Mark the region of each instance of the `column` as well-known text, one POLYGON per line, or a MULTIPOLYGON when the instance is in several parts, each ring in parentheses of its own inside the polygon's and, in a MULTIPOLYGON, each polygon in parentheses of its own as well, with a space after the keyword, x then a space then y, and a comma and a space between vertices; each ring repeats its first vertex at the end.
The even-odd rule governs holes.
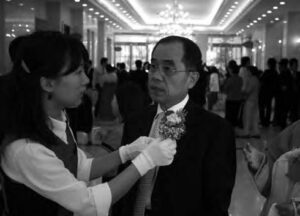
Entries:
POLYGON ((72 9, 71 12, 71 25, 72 33, 78 34, 82 36, 81 37, 83 36, 83 9, 81 8, 77 9, 72 9))
POLYGON ((98 20, 98 45, 97 50, 98 56, 97 67, 100 63, 100 59, 103 57, 106 57, 106 52, 105 52, 106 47, 104 46, 106 46, 105 35, 105 22, 101 20, 98 20))
POLYGON ((202 55, 202 61, 205 62, 206 62, 206 55, 208 47, 208 35, 201 34, 197 34, 195 40, 196 38, 196 43, 199 47, 201 51, 202 55))
POLYGON ((283 48, 283 52, 287 58, 297 58, 299 62, 300 60, 300 29, 299 25, 300 15, 300 11, 292 11, 294 12, 289 12, 286 14, 286 18, 284 21, 287 23, 283 23, 284 27, 284 34, 283 43, 284 41, 283 48))
POLYGON ((282 47, 283 41, 283 23, 281 22, 277 22, 273 24, 270 23, 266 25, 266 29, 265 52, 265 64, 269 58, 273 57, 277 59, 278 60, 285 56, 284 54, 283 56, 283 51, 282 47))
POLYGON ((50 1, 46 2, 46 15, 48 24, 50 29, 53 30, 60 31, 61 29, 61 3, 57 1, 50 1))
POLYGON ((5 63, 5 57, 4 59, 5 53, 5 12, 4 7, 5 1, 0 1, 0 57, 0 75, 6 72, 5 63))

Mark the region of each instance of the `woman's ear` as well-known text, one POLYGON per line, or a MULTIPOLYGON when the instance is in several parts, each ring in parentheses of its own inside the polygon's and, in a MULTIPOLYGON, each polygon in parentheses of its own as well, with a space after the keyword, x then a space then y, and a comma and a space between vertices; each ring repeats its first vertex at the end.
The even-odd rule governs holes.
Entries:
POLYGON ((190 89, 194 87, 198 80, 200 76, 198 72, 188 72, 190 73, 189 80, 190 80, 189 83, 189 87, 188 85, 189 89, 190 89))
POLYGON ((44 91, 48 93, 52 93, 54 90, 55 85, 55 81, 52 79, 47 78, 43 77, 40 78, 40 83, 41 87, 44 91))

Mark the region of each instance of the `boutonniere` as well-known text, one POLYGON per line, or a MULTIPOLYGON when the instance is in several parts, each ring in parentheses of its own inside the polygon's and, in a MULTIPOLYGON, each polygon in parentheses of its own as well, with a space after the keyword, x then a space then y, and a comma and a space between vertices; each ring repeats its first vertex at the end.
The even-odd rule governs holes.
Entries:
POLYGON ((187 114, 185 110, 180 110, 176 112, 169 112, 167 111, 162 119, 160 124, 159 127, 159 133, 162 137, 164 139, 171 138, 169 139, 175 140, 179 140, 185 132, 186 128, 185 126, 186 114, 187 114))

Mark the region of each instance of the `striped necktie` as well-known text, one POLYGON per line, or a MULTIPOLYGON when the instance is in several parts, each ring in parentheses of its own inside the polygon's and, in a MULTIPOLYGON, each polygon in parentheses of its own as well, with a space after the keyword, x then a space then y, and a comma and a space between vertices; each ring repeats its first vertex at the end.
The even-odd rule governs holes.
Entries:
MULTIPOLYGON (((151 204, 151 193, 153 188, 152 188, 154 184, 155 176, 157 168, 154 168, 146 173, 140 180, 138 186, 136 199, 133 211, 133 216, 144 216, 144 214, 147 204, 151 204)), ((155 138, 159 138, 159 127, 161 120, 165 114, 166 113, 162 112, 158 114, 157 114, 154 121, 153 125, 149 134, 149 137, 155 138)))

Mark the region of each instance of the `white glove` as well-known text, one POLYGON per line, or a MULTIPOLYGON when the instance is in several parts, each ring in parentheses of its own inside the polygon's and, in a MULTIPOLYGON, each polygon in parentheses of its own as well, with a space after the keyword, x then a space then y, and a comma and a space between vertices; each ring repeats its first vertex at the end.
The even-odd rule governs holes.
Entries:
POLYGON ((129 160, 133 160, 136 156, 146 148, 150 142, 154 140, 155 139, 143 136, 141 137, 140 137, 130 144, 123 146, 122 145, 119 149, 119 152, 122 163, 124 163, 129 160))
POLYGON ((155 140, 151 142, 147 148, 143 150, 141 154, 135 158, 132 162, 136 167, 141 175, 142 176, 150 170, 154 168, 156 166, 164 166, 169 165, 172 163, 174 156, 176 153, 176 141, 169 139, 164 140, 162 141, 159 139, 155 139, 155 140))

